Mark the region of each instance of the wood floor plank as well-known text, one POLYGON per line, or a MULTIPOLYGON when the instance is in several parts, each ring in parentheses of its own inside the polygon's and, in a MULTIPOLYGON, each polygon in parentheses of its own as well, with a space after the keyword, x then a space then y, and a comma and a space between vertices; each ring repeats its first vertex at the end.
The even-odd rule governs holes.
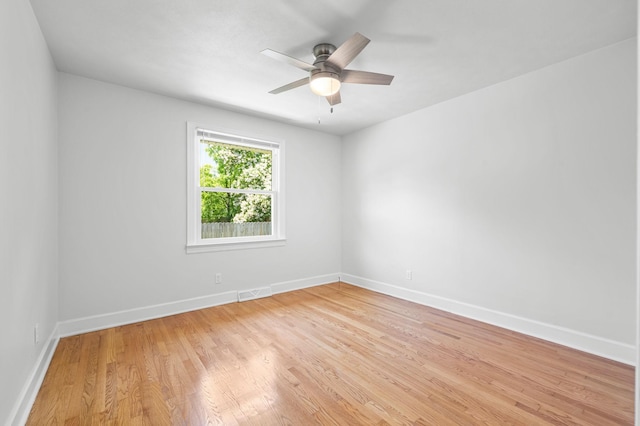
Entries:
POLYGON ((240 303, 230 304, 61 339, 30 414, 28 424, 103 425, 440 425, 510 424, 523 425, 633 425, 634 368, 619 363, 466 318, 341 283, 335 283, 240 303))

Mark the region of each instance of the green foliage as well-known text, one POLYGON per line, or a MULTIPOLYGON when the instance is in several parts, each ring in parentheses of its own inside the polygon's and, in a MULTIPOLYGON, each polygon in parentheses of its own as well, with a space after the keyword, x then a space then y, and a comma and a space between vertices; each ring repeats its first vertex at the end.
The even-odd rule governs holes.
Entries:
MULTIPOLYGON (((203 223, 214 222, 231 222, 234 215, 240 211, 240 194, 216 192, 202 192, 201 199, 201 219, 203 223)), ((200 168, 200 185, 204 187, 215 187, 219 186, 216 178, 214 178, 212 171, 212 167, 209 163, 200 168)))
MULTIPOLYGON (((215 169, 209 164, 203 165, 200 169, 200 186, 207 187, 271 190, 271 180, 272 160, 270 151, 241 147, 220 143, 211 143, 204 149, 215 164, 215 169)), ((233 222, 237 223, 248 222, 271 222, 271 200, 269 196, 261 194, 240 194, 228 192, 202 192, 202 222, 233 222)))

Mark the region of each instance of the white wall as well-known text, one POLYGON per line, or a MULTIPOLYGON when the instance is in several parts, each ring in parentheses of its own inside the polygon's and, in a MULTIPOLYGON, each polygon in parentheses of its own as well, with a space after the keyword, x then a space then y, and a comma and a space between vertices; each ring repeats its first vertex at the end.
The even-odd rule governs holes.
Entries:
POLYGON ((343 271, 365 283, 378 282, 401 294, 426 294, 490 311, 521 318, 623 344, 632 363, 635 352, 636 110, 636 43, 633 39, 587 54, 355 133, 343 139, 343 271), (405 280, 405 269, 413 270, 413 280, 405 280))
POLYGON ((331 274, 340 272, 340 141, 338 137, 190 103, 61 73, 59 78, 60 210, 60 321, 70 320, 237 290, 331 274), (287 245, 281 247, 185 255, 186 233, 186 121, 192 121, 286 140, 286 189, 287 245), (215 272, 223 273, 223 285, 214 285, 215 272))
MULTIPOLYGON (((636 170, 636 194, 638 199, 636 201, 636 258, 636 349, 635 400, 635 424, 640 426, 640 250, 638 250, 640 247, 640 216, 639 212, 640 206, 640 172, 637 166, 640 162, 640 135, 636 132, 637 161, 636 170)), ((637 47, 637 69, 636 82, 640 81, 640 53, 640 44, 637 47)), ((636 101, 637 111, 637 126, 640 126, 640 108, 638 108, 638 99, 640 99, 640 87, 637 87, 637 96, 636 101)), ((640 17, 640 9, 638 9, 638 17, 640 17)))
POLYGON ((56 324, 58 295, 57 249, 58 191, 57 174, 56 71, 28 0, 3 0, 0 5, 0 302, 0 424, 12 421, 35 373, 56 324), (41 336, 39 344, 34 344, 34 326, 38 322, 41 336))

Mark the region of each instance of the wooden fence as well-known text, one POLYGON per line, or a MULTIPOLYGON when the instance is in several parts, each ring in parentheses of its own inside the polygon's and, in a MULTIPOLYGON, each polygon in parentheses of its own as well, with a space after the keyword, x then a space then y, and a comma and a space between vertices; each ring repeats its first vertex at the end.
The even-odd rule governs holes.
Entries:
POLYGON ((201 238, 214 238, 237 237, 250 236, 271 235, 271 222, 249 222, 243 223, 221 222, 215 222, 211 223, 202 223, 201 230, 201 238))

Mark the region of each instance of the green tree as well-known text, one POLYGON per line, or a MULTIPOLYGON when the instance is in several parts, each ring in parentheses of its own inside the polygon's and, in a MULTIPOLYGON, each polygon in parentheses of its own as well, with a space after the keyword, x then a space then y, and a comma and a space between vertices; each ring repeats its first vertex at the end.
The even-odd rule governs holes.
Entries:
MULTIPOLYGON (((236 194, 223 192, 202 192, 201 199, 201 219, 203 223, 212 222, 231 222, 233 218, 240 210, 240 194, 236 194)), ((220 186, 217 178, 215 177, 210 164, 206 164, 200 168, 200 185, 204 187, 216 187, 220 186)))
MULTIPOLYGON (((250 189, 271 190, 272 153, 267 150, 241 147, 220 143, 210 143, 205 150, 215 164, 215 169, 209 164, 203 165, 200 170, 200 186, 240 189, 250 189)), ((240 194, 229 192, 202 192, 202 222, 271 222, 271 200, 268 195, 258 194, 240 194)))

